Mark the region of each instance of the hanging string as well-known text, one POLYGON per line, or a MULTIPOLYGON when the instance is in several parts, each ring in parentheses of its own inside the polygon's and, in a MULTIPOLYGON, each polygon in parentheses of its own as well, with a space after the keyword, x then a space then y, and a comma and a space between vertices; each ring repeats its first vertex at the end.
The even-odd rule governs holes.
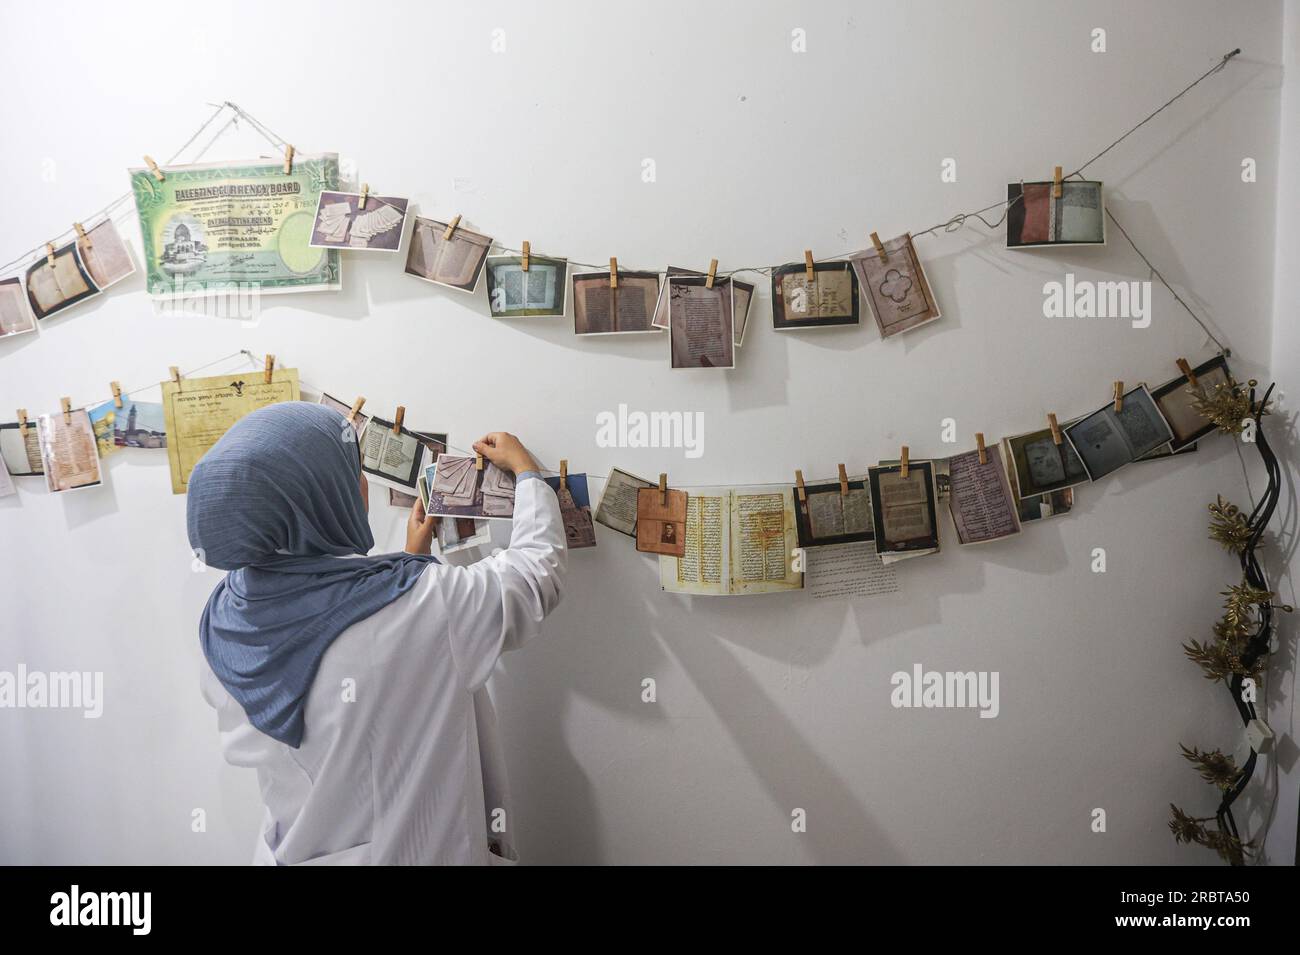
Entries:
MULTIPOLYGON (((181 146, 162 165, 173 165, 221 115, 229 110, 234 114, 190 161, 195 163, 204 156, 221 135, 241 118, 248 122, 250 126, 277 149, 283 149, 284 141, 236 104, 227 100, 220 104, 209 104, 216 109, 181 146)), ((110 219, 121 206, 134 198, 132 192, 126 192, 81 221, 90 224, 90 228, 104 220, 110 219)), ((44 254, 45 246, 43 242, 0 266, 0 276, 20 269, 44 254)), ((68 228, 49 241, 58 246, 71 239, 76 231, 68 228)))

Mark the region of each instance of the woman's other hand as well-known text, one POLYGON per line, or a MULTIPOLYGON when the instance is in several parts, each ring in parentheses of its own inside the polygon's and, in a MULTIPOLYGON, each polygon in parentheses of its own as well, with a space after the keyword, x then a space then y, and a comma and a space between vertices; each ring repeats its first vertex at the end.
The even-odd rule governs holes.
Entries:
POLYGON ((416 555, 430 555, 433 541, 438 521, 438 517, 426 515, 424 507, 421 501, 417 499, 412 507, 408 519, 405 552, 416 555))
POLYGON ((540 467, 531 454, 514 435, 506 432, 491 432, 473 444, 473 449, 497 466, 510 471, 517 475, 522 472, 532 470, 540 471, 540 467))

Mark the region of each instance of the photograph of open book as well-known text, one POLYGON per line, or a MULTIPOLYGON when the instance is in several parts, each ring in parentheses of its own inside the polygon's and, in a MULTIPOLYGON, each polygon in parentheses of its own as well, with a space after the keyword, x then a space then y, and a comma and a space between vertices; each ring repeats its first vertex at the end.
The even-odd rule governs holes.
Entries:
POLYGON ((426 512, 431 515, 493 519, 512 519, 515 493, 515 479, 512 473, 485 460, 483 469, 477 468, 477 457, 442 453, 437 456, 435 462, 426 466, 424 475, 427 497, 426 512))
POLYGON ((659 292, 659 277, 657 272, 636 272, 620 270, 617 275, 617 287, 611 287, 609 270, 574 274, 572 278, 574 322, 575 334, 584 335, 639 333, 660 331, 652 323, 653 312, 659 292))
POLYGON ((940 549, 936 516, 936 497, 932 465, 929 461, 909 462, 907 476, 902 475, 901 464, 868 468, 868 475, 875 530, 876 550, 886 564, 911 557, 937 553, 940 549))
POLYGON ((47 489, 53 493, 99 485, 102 483, 96 441, 91 423, 85 408, 72 411, 41 415, 38 420, 37 431, 43 468, 46 478, 47 489))
POLYGON ((870 494, 865 478, 849 479, 845 488, 836 480, 818 481, 804 484, 804 500, 800 500, 798 487, 792 488, 795 502, 798 546, 805 548, 844 543, 872 541, 875 537, 870 494))
POLYGON ((617 468, 612 468, 605 482, 605 486, 595 513, 594 520, 624 535, 636 537, 637 493, 640 489, 654 487, 654 482, 634 476, 617 468))
POLYGON ((16 277, 0 280, 0 338, 14 336, 35 331, 37 326, 25 293, 22 280, 16 277))
POLYGON ((405 268, 406 273, 430 282, 466 292, 474 291, 482 274, 487 254, 492 244, 492 238, 473 231, 457 224, 449 237, 444 237, 450 224, 416 215, 405 268))
POLYGON ((1088 482, 1088 476, 1077 454, 1062 433, 1058 444, 1050 428, 1003 438, 1001 443, 1010 468, 1015 476, 1016 497, 1023 499, 1068 489, 1088 482))
POLYGON ((1054 182, 1009 183, 1007 187, 1008 210, 1006 248, 1020 248, 1039 246, 1097 245, 1105 244, 1105 217, 1102 182, 1067 180, 1061 183, 1061 197, 1054 197, 1054 182))
POLYGON ((959 543, 965 545, 997 540, 1021 533, 1017 504, 998 446, 988 446, 985 450, 985 464, 980 463, 978 450, 958 454, 946 459, 949 482, 948 502, 959 543))
POLYGON ((883 256, 874 248, 850 260, 863 293, 871 309, 883 339, 931 322, 942 316, 923 268, 916 254, 910 233, 882 242, 885 251, 883 256))
POLYGON ((1217 386, 1228 384, 1230 373, 1224 356, 1217 356, 1192 369, 1192 376, 1197 383, 1193 386, 1186 375, 1180 375, 1152 391, 1151 395, 1173 434, 1169 452, 1176 453, 1190 446, 1194 446, 1196 441, 1213 433, 1216 429, 1215 425, 1196 411, 1194 402, 1199 398, 1212 396, 1217 386))
POLYGON ((859 299, 858 282, 851 264, 847 262, 814 263, 813 279, 809 280, 805 263, 789 264, 775 268, 771 274, 773 327, 779 330, 859 325, 859 299))
POLYGON ((667 592, 701 595, 743 595, 797 590, 803 587, 803 573, 793 569, 793 551, 798 547, 793 494, 789 488, 756 487, 704 488, 690 495, 686 514, 683 555, 677 557, 660 556, 660 583, 667 592))
POLYGON ((558 475, 544 478, 546 482, 557 494, 566 535, 567 546, 571 549, 595 547, 596 542, 586 473, 566 474, 563 485, 558 475))
POLYGON ((566 259, 540 256, 530 253, 527 271, 523 267, 523 257, 518 255, 489 256, 486 261, 487 282, 490 315, 500 318, 546 316, 564 316, 566 309, 568 278, 568 264, 566 259))
MULTIPOLYGON (((716 278, 715 285, 726 283, 731 286, 732 308, 733 342, 736 349, 741 346, 756 286, 731 277, 716 278)), ((655 308, 652 324, 655 328, 669 329, 669 318, 668 299, 665 293, 669 282, 673 276, 708 276, 705 272, 673 266, 668 266, 655 308)))
POLYGON ((418 479, 422 472, 426 455, 426 447, 420 435, 401 426, 395 430, 392 422, 373 415, 367 424, 361 439, 362 469, 372 478, 381 484, 408 492, 416 488, 418 479))
POLYGON ((134 273, 135 267, 128 250, 112 220, 105 219, 80 237, 55 250, 53 266, 46 255, 40 256, 26 272, 26 288, 30 306, 37 319, 44 319, 97 294, 134 273))
POLYGON ((678 275, 667 278, 667 296, 669 307, 670 364, 675 369, 697 368, 728 369, 735 366, 735 350, 732 319, 732 291, 730 283, 715 283, 709 288, 707 277, 678 275))
POLYGON ((390 252, 398 251, 404 229, 409 199, 366 194, 364 207, 361 194, 332 191, 322 191, 319 198, 309 245, 313 247, 390 252))
POLYGON ((1140 385, 1123 395, 1121 410, 1116 413, 1112 402, 1064 429, 1066 439, 1077 453, 1090 480, 1095 481, 1171 441, 1173 436, 1171 429, 1160 413, 1145 385, 1140 385))

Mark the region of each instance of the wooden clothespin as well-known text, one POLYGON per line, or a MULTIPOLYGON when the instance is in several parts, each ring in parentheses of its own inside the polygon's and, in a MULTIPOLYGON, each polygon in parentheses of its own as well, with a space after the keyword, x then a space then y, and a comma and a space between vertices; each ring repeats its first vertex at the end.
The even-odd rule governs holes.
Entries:
POLYGON ((908 446, 902 446, 900 456, 900 478, 907 479, 909 472, 909 450, 908 446))
POLYGON ((355 422, 356 417, 364 405, 366 400, 365 396, 358 396, 350 408, 347 418, 348 423, 355 422))
POLYGON ((169 373, 171 380, 179 386, 181 382, 181 375, 178 366, 169 366, 169 373))
POLYGON ((815 272, 813 255, 811 249, 806 249, 804 254, 805 262, 806 280, 810 283, 814 281, 815 277, 815 272))
POLYGON ((113 380, 110 384, 112 394, 114 400, 115 408, 120 409, 123 407, 122 394, 122 390, 119 382, 113 380))
POLYGON ((847 496, 849 492, 849 485, 846 467, 842 462, 838 466, 838 472, 840 487, 840 492, 842 497, 847 496))
POLYGON ((151 173, 158 182, 165 181, 165 175, 154 160, 146 154, 143 158, 146 165, 151 173))
POLYGON ((617 289, 618 273, 617 257, 610 257, 609 265, 610 281, 610 289, 617 289))
POLYGON ((522 242, 522 256, 521 269, 525 272, 529 271, 530 263, 530 243, 527 239, 522 242))
POLYGON ((806 488, 803 474, 801 470, 796 469, 795 473, 796 479, 796 485, 798 498, 800 502, 806 503, 806 488))
POLYGON ((20 428, 20 435, 25 436, 28 425, 28 416, 26 408, 20 408, 16 410, 20 428))
POLYGON ((78 237, 78 241, 84 245, 87 250, 94 247, 83 225, 79 222, 74 222, 73 227, 78 237))
POLYGON ((715 258, 711 260, 706 279, 706 289, 712 289, 714 285, 718 263, 718 260, 715 258))
POLYGON ((266 354, 264 361, 264 383, 271 384, 275 362, 275 356, 272 354, 266 354))
POLYGON ((1054 167, 1052 197, 1058 199, 1062 197, 1062 167, 1058 165, 1054 167))
POLYGON ((47 242, 45 246, 47 262, 48 267, 52 269, 55 267, 55 245, 51 242, 47 242))
POLYGON ((1060 446, 1063 442, 1062 434, 1055 413, 1049 413, 1047 417, 1052 438, 1055 445, 1060 446))
POLYGON ((358 203, 358 210, 365 210, 369 192, 369 187, 368 183, 363 183, 358 203))
POLYGON ((988 463, 984 434, 978 431, 975 435, 977 445, 979 464, 984 465, 988 463))
POLYGON ((443 240, 447 241, 451 239, 461 219, 461 214, 456 214, 447 226, 443 234, 443 240))
POLYGON ((71 399, 68 397, 62 397, 60 401, 65 423, 66 424, 71 424, 71 399))
POLYGON ((1187 359, 1179 357, 1176 361, 1177 366, 1182 373, 1188 380, 1189 385, 1194 388, 1198 387, 1198 380, 1191 367, 1187 359))
POLYGON ((667 481, 667 477, 666 473, 661 473, 659 477, 659 489, 661 493, 661 504, 666 507, 668 494, 667 481))
POLYGON ((405 411, 405 406, 397 406, 395 417, 392 427, 392 433, 400 435, 404 419, 405 411))
POLYGON ((561 459, 559 473, 559 486, 562 490, 567 488, 567 477, 568 467, 566 459, 561 459))
POLYGON ((870 233, 870 238, 874 248, 879 258, 882 262, 887 261, 887 253, 884 245, 879 238, 878 233, 874 231, 870 233))
POLYGON ((1123 382, 1116 380, 1113 385, 1113 395, 1114 399, 1113 406, 1113 411, 1117 413, 1121 412, 1123 407, 1123 401, 1124 387, 1123 382))
POLYGON ((285 147, 283 172, 286 176, 292 172, 292 166, 295 150, 292 144, 285 143, 285 147))
POLYGON ((479 471, 483 470, 485 466, 483 455, 479 452, 476 452, 475 468, 479 471))

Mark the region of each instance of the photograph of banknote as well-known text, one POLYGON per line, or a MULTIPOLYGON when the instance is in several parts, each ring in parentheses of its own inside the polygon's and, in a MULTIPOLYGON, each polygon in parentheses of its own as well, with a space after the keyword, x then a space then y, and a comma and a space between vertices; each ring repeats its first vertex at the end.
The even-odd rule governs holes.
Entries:
POLYGON ((474 291, 484 270, 485 261, 493 239, 457 224, 447 238, 448 223, 417 216, 410 241, 405 269, 406 273, 429 282, 470 293, 474 291))
POLYGON ((97 486, 102 483, 96 442, 92 426, 85 409, 41 415, 36 423, 42 463, 48 491, 55 492, 97 486))
POLYGON ((1052 431, 1048 428, 1001 439, 1003 450, 1015 477, 1014 481, 1017 497, 1023 499, 1071 488, 1088 482, 1088 475, 1074 450, 1062 433, 1059 444, 1054 440, 1052 431))
POLYGON ((668 277, 666 297, 669 304, 670 366, 676 369, 695 368, 733 368, 735 364, 735 350, 732 320, 732 290, 730 284, 714 282, 710 288, 707 277, 678 275, 668 277))
POLYGON ((363 206, 361 194, 330 191, 322 191, 319 196, 310 243, 310 247, 355 250, 393 252, 398 251, 403 234, 409 199, 366 194, 363 206))
POLYGON ((1007 187, 1008 210, 1006 248, 1022 248, 1040 246, 1103 245, 1106 240, 1102 182, 1069 180, 1062 182, 1060 198, 1053 197, 1053 182, 1009 183, 1007 187))
POLYGON ((638 490, 655 486, 654 482, 634 476, 617 468, 613 468, 605 482, 605 486, 595 513, 594 520, 624 535, 636 537, 637 495, 638 490))
POLYGON ((385 486, 408 492, 416 488, 426 460, 426 445, 420 435, 402 426, 394 427, 394 422, 372 415, 361 438, 362 469, 372 478, 385 486))
POLYGON ((432 515, 492 519, 509 519, 513 517, 515 490, 515 479, 512 473, 484 460, 483 469, 478 469, 476 457, 443 453, 438 455, 436 461, 426 466, 424 473, 428 496, 427 513, 432 515))
POLYGON ((659 291, 659 277, 657 272, 636 272, 619 270, 617 278, 617 288, 611 287, 609 271, 599 271, 574 274, 572 278, 573 303, 575 334, 582 335, 639 333, 661 331, 651 324, 659 291))
POLYGON ((886 338, 929 323, 942 317, 923 268, 916 254, 910 233, 883 242, 884 256, 873 249, 851 259, 858 282, 871 308, 882 337, 886 338))
POLYGON ((14 476, 29 476, 43 474, 43 466, 35 421, 28 421, 25 425, 21 422, 10 422, 0 423, 0 456, 8 473, 14 476))
POLYGON ((805 483, 802 501, 799 487, 793 487, 799 547, 810 547, 874 540, 874 528, 870 494, 865 477, 851 477, 843 487, 837 479, 805 483))
POLYGON ((338 159, 336 154, 296 155, 287 175, 279 158, 162 167, 166 178, 159 182, 148 168, 129 169, 142 235, 145 280, 148 292, 157 299, 228 294, 255 288, 263 294, 312 290, 337 290, 342 286, 338 250, 310 246, 321 192, 338 189, 338 159))
POLYGON ((490 314, 494 317, 564 316, 566 309, 568 278, 568 262, 564 259, 530 254, 528 270, 523 270, 523 256, 509 255, 489 256, 486 261, 487 280, 490 314))
POLYGON ((1186 375, 1180 375, 1152 391, 1151 395, 1173 434, 1170 451, 1176 453, 1195 445, 1196 441, 1216 431, 1215 425, 1196 411, 1194 403, 1197 398, 1213 395, 1216 386, 1226 384, 1230 378, 1230 373, 1224 356, 1217 356, 1191 370, 1197 384, 1193 387, 1186 375))
POLYGON ((902 475, 901 465, 872 467, 868 469, 869 490, 872 502, 876 549, 886 565, 900 558, 939 552, 939 544, 933 472, 930 461, 909 462, 907 476, 902 475))
POLYGON ((25 293, 23 280, 17 277, 0 280, 0 338, 13 337, 35 331, 37 326, 35 317, 32 312, 25 293))
POLYGON ((543 478, 556 492, 566 533, 567 546, 571 549, 594 547, 596 542, 586 473, 566 474, 562 487, 559 475, 543 478))
POLYGON ((1066 438, 1077 453, 1090 480, 1095 481, 1173 440, 1172 430, 1159 411, 1145 385, 1140 385, 1123 395, 1120 411, 1116 412, 1111 402, 1063 430, 1066 438))
POLYGON ((84 238, 79 238, 73 243, 93 284, 100 292, 134 273, 135 266, 128 249, 113 221, 106 219, 87 231, 84 238))
POLYGON ((778 330, 786 330, 858 325, 860 321, 858 281, 851 264, 847 262, 814 263, 813 278, 809 280, 804 262, 776 267, 771 275, 772 289, 773 327, 778 330))
POLYGON ((43 320, 93 296, 99 292, 76 251, 75 243, 71 242, 54 251, 53 256, 41 255, 26 271, 26 289, 30 308, 38 320, 43 320))

